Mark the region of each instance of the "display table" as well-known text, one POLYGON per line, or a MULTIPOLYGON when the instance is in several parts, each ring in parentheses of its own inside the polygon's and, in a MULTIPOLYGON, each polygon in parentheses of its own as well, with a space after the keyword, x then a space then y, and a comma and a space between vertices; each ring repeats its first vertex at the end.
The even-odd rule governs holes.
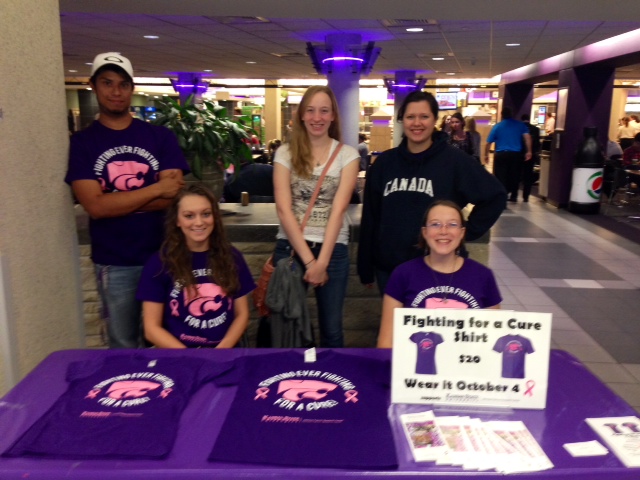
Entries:
MULTIPOLYGON (((464 471, 456 467, 436 466, 431 463, 418 464, 413 461, 400 425, 395 422, 395 411, 422 411, 430 408, 422 405, 392 407, 391 414, 398 455, 399 470, 367 472, 353 470, 281 468, 270 466, 212 463, 207 460, 237 388, 218 388, 211 382, 197 392, 184 412, 174 447, 166 460, 54 460, 35 458, 0 458, 0 479, 59 479, 64 478, 109 479, 129 479, 278 478, 296 479, 301 478, 325 479, 359 477, 415 478, 419 475, 435 479, 458 477, 481 479, 497 478, 503 475, 493 472, 464 471)), ((598 437, 583 420, 588 417, 637 415, 635 410, 614 394, 573 357, 566 352, 553 350, 551 354, 547 408, 542 410, 471 409, 438 407, 435 415, 467 415, 487 420, 520 420, 524 422, 555 466, 553 470, 513 476, 519 479, 555 478, 560 479, 640 479, 640 469, 626 469, 612 453, 603 457, 573 458, 563 448, 564 443, 593 440, 598 437)), ((0 401, 0 451, 4 451, 46 411, 66 389, 65 374, 69 363, 124 353, 122 351, 71 350, 52 353, 0 401)), ((188 356, 228 361, 240 356, 274 352, 274 350, 247 349, 219 350, 153 350, 144 351, 151 357, 188 356)), ((388 360, 391 351, 370 349, 344 349, 344 353, 388 360)))

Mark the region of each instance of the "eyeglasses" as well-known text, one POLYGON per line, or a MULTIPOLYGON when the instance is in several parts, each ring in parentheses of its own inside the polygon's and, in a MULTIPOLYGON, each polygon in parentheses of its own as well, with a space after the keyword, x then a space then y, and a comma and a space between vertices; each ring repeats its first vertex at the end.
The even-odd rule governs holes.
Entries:
POLYGON ((463 227, 460 223, 456 222, 443 223, 439 222, 432 222, 428 224, 423 228, 426 228, 434 230, 439 230, 443 228, 443 227, 447 230, 452 229, 450 230, 455 230, 463 227))

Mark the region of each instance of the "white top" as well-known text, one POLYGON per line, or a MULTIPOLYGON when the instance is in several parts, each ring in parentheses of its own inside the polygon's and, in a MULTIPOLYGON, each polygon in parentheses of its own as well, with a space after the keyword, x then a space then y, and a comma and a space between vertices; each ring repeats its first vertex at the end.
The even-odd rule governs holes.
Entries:
MULTIPOLYGON (((326 227, 331 211, 332 203, 338 188, 342 169, 351 162, 360 160, 359 154, 354 147, 344 144, 326 175, 303 234, 305 239, 312 242, 323 242, 326 227)), ((300 224, 304 217, 309 203, 325 165, 314 167, 311 177, 307 179, 299 177, 291 169, 291 156, 288 144, 284 144, 276 152, 274 162, 282 165, 291 171, 291 185, 292 207, 295 216, 300 224)), ((349 236, 348 221, 345 215, 336 243, 348 244, 349 236)), ((284 229, 279 225, 277 239, 287 239, 284 229)), ((328 156, 330 157, 339 143, 334 139, 328 156)))

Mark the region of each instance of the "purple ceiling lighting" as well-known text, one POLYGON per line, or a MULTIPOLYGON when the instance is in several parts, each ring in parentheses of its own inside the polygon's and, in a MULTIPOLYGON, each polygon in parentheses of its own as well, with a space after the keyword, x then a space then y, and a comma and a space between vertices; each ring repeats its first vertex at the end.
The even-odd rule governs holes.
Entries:
POLYGON ((178 80, 171 79, 171 83, 175 91, 182 96, 183 95, 194 95, 198 96, 205 92, 209 87, 209 83, 202 80, 200 75, 188 72, 178 72, 178 80))
POLYGON ((421 90, 425 85, 427 80, 423 77, 415 77, 415 71, 397 71, 394 79, 384 78, 385 85, 389 93, 394 94, 401 92, 407 94, 415 90, 421 90))
POLYGON ((307 52, 317 73, 325 75, 332 73, 335 68, 350 68, 352 72, 364 75, 368 75, 371 71, 380 53, 381 49, 376 47, 373 41, 368 42, 366 45, 341 43, 340 41, 332 41, 333 36, 327 36, 327 42, 323 45, 315 45, 307 41, 307 52))

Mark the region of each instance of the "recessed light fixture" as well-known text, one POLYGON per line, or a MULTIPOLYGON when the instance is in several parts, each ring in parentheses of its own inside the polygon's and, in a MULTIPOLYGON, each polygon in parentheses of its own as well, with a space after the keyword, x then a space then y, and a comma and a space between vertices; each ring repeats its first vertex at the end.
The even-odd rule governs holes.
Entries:
POLYGON ((77 71, 78 70, 71 69, 67 71, 71 73, 76 73, 77 71))
POLYGON ((254 61, 248 61, 245 63, 250 64, 256 64, 256 62, 254 61))
POLYGON ((85 65, 89 65, 90 66, 94 64, 91 62, 86 62, 85 65))
POLYGON ((446 75, 452 76, 456 74, 453 72, 448 72, 447 71, 446 75))
POLYGON ((407 32, 422 32, 424 29, 420 27, 411 27, 406 29, 407 32))
POLYGON ((155 99, 159 98, 159 96, 155 95, 154 97, 155 99))
POLYGON ((139 92, 138 91, 139 95, 145 95, 145 92, 139 92))
POLYGON ((202 70, 205 72, 212 72, 212 69, 204 69, 206 70, 202 70))
POLYGON ((520 46, 520 43, 508 43, 506 44, 505 45, 505 46, 510 47, 515 47, 520 46))
POLYGON ((440 61, 444 60, 444 57, 433 57, 432 60, 436 61, 440 61))
POLYGON ((144 38, 149 39, 159 39, 159 36, 155 35, 144 35, 144 38))

